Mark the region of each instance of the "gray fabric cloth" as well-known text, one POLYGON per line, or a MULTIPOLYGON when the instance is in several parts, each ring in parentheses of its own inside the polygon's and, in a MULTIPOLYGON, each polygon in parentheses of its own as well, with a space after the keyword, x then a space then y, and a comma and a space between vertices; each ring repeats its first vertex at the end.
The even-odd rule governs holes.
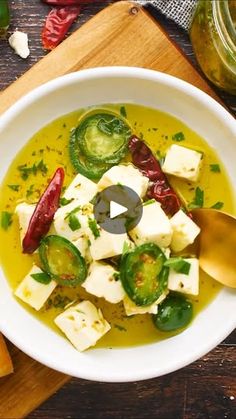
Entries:
POLYGON ((169 18, 173 20, 183 28, 187 30, 189 27, 195 6, 197 0, 135 0, 141 4, 151 4, 159 10, 165 15, 169 18))

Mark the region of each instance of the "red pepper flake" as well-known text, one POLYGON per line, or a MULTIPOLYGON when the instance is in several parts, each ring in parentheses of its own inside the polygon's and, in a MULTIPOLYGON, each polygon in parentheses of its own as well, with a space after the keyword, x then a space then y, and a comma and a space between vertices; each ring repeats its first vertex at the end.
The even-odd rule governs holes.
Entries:
POLYGON ((25 236, 23 240, 23 253, 32 254, 38 247, 42 238, 47 234, 50 228, 54 215, 56 211, 59 207, 59 203, 64 177, 64 168, 58 168, 46 189, 42 195, 38 203, 30 220, 28 228, 25 236))
POLYGON ((153 198, 161 204, 162 208, 167 215, 173 215, 182 207, 181 202, 178 196, 169 183, 167 178, 163 172, 159 163, 148 146, 136 136, 131 136, 129 143, 129 149, 132 155, 132 160, 133 162, 145 176, 149 178, 152 182, 149 187, 147 193, 148 198, 153 198))
POLYGON ((80 13, 80 6, 67 6, 65 7, 53 8, 48 15, 46 19, 45 25, 42 32, 42 39, 43 47, 48 50, 54 49, 64 38, 68 30, 72 24, 76 19, 80 13))

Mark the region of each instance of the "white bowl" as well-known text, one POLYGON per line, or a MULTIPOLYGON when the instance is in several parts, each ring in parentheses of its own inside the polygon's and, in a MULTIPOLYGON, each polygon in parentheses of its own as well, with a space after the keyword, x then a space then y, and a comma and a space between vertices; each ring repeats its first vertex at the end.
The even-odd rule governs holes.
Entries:
MULTIPOLYGON (((206 139, 218 152, 228 171, 232 184, 236 185, 236 124, 234 118, 220 105, 210 97, 198 89, 183 81, 165 74, 143 69, 118 67, 85 70, 64 76, 39 87, 21 99, 0 118, 0 153, 1 157, 0 180, 2 180, 9 165, 17 153, 33 134, 50 121, 62 115, 83 107, 105 103, 131 102, 159 109, 177 117, 206 139)), ((223 289, 211 304, 206 307, 183 333, 164 341, 137 347, 117 349, 94 349, 84 353, 78 353, 67 340, 58 335, 28 313, 12 296, 12 292, 1 270, 0 273, 0 330, 17 346, 31 357, 52 368, 73 376, 86 379, 111 382, 124 382, 152 378, 174 371, 194 361, 212 349, 224 339, 236 327, 236 293, 228 289, 223 289)))

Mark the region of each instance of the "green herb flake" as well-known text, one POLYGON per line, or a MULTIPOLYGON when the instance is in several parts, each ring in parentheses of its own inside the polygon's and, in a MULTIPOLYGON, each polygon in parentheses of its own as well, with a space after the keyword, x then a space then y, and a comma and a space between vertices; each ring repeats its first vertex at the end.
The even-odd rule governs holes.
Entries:
POLYGON ((220 165, 218 164, 210 164, 210 171, 215 173, 219 173, 221 172, 220 165))
POLYGON ((123 245, 122 254, 123 255, 124 255, 130 251, 130 247, 128 242, 126 240, 123 245))
POLYGON ((9 188, 16 192, 18 192, 20 188, 20 185, 16 184, 11 184, 13 185, 7 185, 9 188))
POLYGON ((44 175, 46 174, 48 170, 47 167, 43 161, 42 159, 39 163, 34 163, 33 166, 29 167, 26 164, 18 166, 18 169, 21 175, 21 177, 23 180, 27 180, 30 175, 32 175, 36 176, 38 172, 40 172, 44 175))
POLYGON ((43 272, 41 273, 37 273, 29 275, 33 278, 33 279, 42 284, 45 284, 46 285, 50 283, 52 279, 51 278, 47 273, 43 272))
POLYGON ((181 273, 187 275, 189 275, 190 267, 191 269, 191 264, 182 258, 181 257, 177 257, 175 258, 171 258, 164 262, 164 266, 171 268, 177 272, 177 273, 181 273))
POLYGON ((126 333, 127 329, 126 328, 120 325, 116 324, 114 324, 114 327, 120 331, 125 331, 126 333))
POLYGON ((13 214, 6 211, 2 211, 1 216, 1 227, 5 230, 7 230, 10 226, 12 224, 13 220, 12 221, 13 214))
POLYGON ((81 224, 79 220, 78 219, 75 214, 71 214, 69 217, 68 222, 70 229, 73 231, 79 230, 81 228, 81 224))
POLYGON ((184 141, 185 139, 184 133, 182 132, 177 132, 179 133, 175 133, 172 137, 172 140, 178 142, 184 141))
POLYGON ((156 200, 154 199, 150 199, 150 200, 143 202, 143 206, 147 206, 156 202, 156 200))
POLYGON ((121 106, 120 109, 120 115, 125 118, 127 118, 127 114, 125 106, 121 106))
POLYGON ((29 189, 26 191, 26 198, 29 198, 34 192, 34 185, 30 185, 29 189))
POLYGON ((81 208, 81 206, 79 206, 75 208, 70 212, 66 215, 64 219, 66 220, 67 219, 78 212, 81 208))
POLYGON ((197 187, 195 191, 195 195, 194 199, 189 205, 189 209, 200 208, 202 208, 204 204, 204 191, 197 187))
POLYGON ((120 279, 120 273, 118 272, 114 272, 113 276, 115 280, 115 281, 119 281, 120 279))
POLYGON ((96 221, 95 219, 90 218, 89 217, 88 222, 89 227, 93 234, 95 238, 95 239, 99 237, 100 236, 100 232, 96 221))
POLYGON ((212 206, 211 207, 212 209, 216 209, 219 210, 223 208, 224 204, 224 203, 219 201, 217 202, 212 206))
POLYGON ((60 199, 60 206, 65 206, 72 202, 74 199, 75 198, 67 199, 63 197, 61 198, 60 199))

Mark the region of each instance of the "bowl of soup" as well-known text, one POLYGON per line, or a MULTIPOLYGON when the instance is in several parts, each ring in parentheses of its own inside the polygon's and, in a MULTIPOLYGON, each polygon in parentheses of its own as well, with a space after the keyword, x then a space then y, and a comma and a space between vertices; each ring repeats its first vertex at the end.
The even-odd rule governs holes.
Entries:
POLYGON ((54 369, 80 378, 112 382, 134 381, 160 376, 185 366, 207 353, 225 338, 235 328, 236 291, 225 288, 201 271, 194 245, 201 230, 191 219, 191 208, 215 208, 235 215, 236 145, 236 126, 234 118, 217 102, 194 86, 166 74, 138 68, 112 67, 85 70, 58 78, 36 89, 22 98, 0 117, 1 188, 0 193, 1 227, 0 234, 0 330, 19 348, 33 358, 54 369), (123 223, 124 230, 113 231, 110 224, 99 222, 95 209, 102 199, 116 205, 114 217, 106 213, 106 217, 123 223), (140 218, 122 218, 126 208, 116 196, 122 197, 130 188, 137 199, 134 211, 141 208, 140 218), (108 198, 107 190, 112 191, 112 198, 108 198))

